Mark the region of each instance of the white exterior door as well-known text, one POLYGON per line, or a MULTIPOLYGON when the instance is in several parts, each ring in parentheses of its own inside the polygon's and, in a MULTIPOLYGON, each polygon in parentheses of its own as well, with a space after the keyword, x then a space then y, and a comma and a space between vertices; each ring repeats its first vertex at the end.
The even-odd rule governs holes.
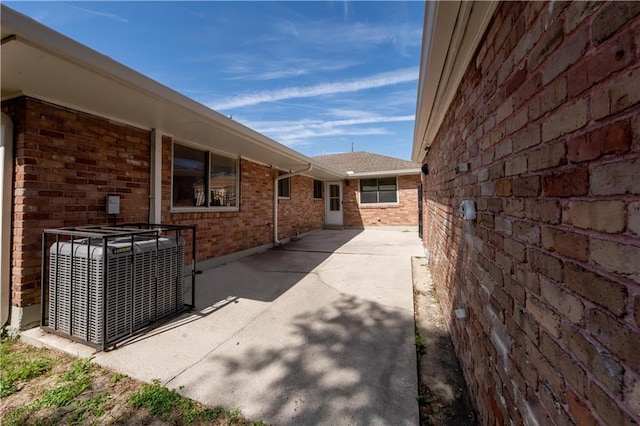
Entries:
POLYGON ((337 182, 327 182, 326 193, 326 225, 343 226, 343 213, 342 190, 342 181, 337 182))

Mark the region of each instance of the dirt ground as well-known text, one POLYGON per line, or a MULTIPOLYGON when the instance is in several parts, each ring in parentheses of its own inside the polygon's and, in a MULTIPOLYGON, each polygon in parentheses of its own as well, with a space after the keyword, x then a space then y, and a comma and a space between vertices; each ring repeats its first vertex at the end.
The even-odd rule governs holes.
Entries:
POLYGON ((414 306, 416 326, 416 345, 418 353, 419 399, 421 425, 473 425, 477 424, 474 412, 468 396, 465 383, 438 300, 425 258, 413 257, 412 262, 412 268, 414 291, 414 306))

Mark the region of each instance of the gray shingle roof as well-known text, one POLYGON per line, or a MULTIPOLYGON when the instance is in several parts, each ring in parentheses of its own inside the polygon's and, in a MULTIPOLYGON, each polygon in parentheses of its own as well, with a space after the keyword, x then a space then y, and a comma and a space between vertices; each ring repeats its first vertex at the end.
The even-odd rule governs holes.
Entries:
POLYGON ((319 163, 327 167, 346 174, 347 171, 352 171, 356 173, 399 170, 416 169, 420 168, 421 164, 408 161, 396 158, 361 151, 357 152, 318 156, 313 158, 319 163))

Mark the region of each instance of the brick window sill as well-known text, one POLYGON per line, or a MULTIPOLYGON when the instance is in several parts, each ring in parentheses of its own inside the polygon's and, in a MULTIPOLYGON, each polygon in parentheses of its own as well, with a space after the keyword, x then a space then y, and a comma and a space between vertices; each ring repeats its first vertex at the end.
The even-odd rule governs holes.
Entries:
POLYGON ((366 203, 364 204, 359 204, 359 208, 362 209, 378 209, 395 208, 399 208, 401 204, 397 203, 372 203, 370 204, 366 203))

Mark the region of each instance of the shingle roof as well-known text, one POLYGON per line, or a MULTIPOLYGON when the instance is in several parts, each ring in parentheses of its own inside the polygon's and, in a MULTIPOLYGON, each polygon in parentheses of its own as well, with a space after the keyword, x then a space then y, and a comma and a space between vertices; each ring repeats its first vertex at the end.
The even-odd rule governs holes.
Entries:
POLYGON ((327 167, 346 174, 347 171, 352 171, 356 173, 384 171, 415 169, 419 169, 421 164, 408 161, 396 158, 361 151, 348 153, 318 156, 313 158, 319 163, 327 167))

